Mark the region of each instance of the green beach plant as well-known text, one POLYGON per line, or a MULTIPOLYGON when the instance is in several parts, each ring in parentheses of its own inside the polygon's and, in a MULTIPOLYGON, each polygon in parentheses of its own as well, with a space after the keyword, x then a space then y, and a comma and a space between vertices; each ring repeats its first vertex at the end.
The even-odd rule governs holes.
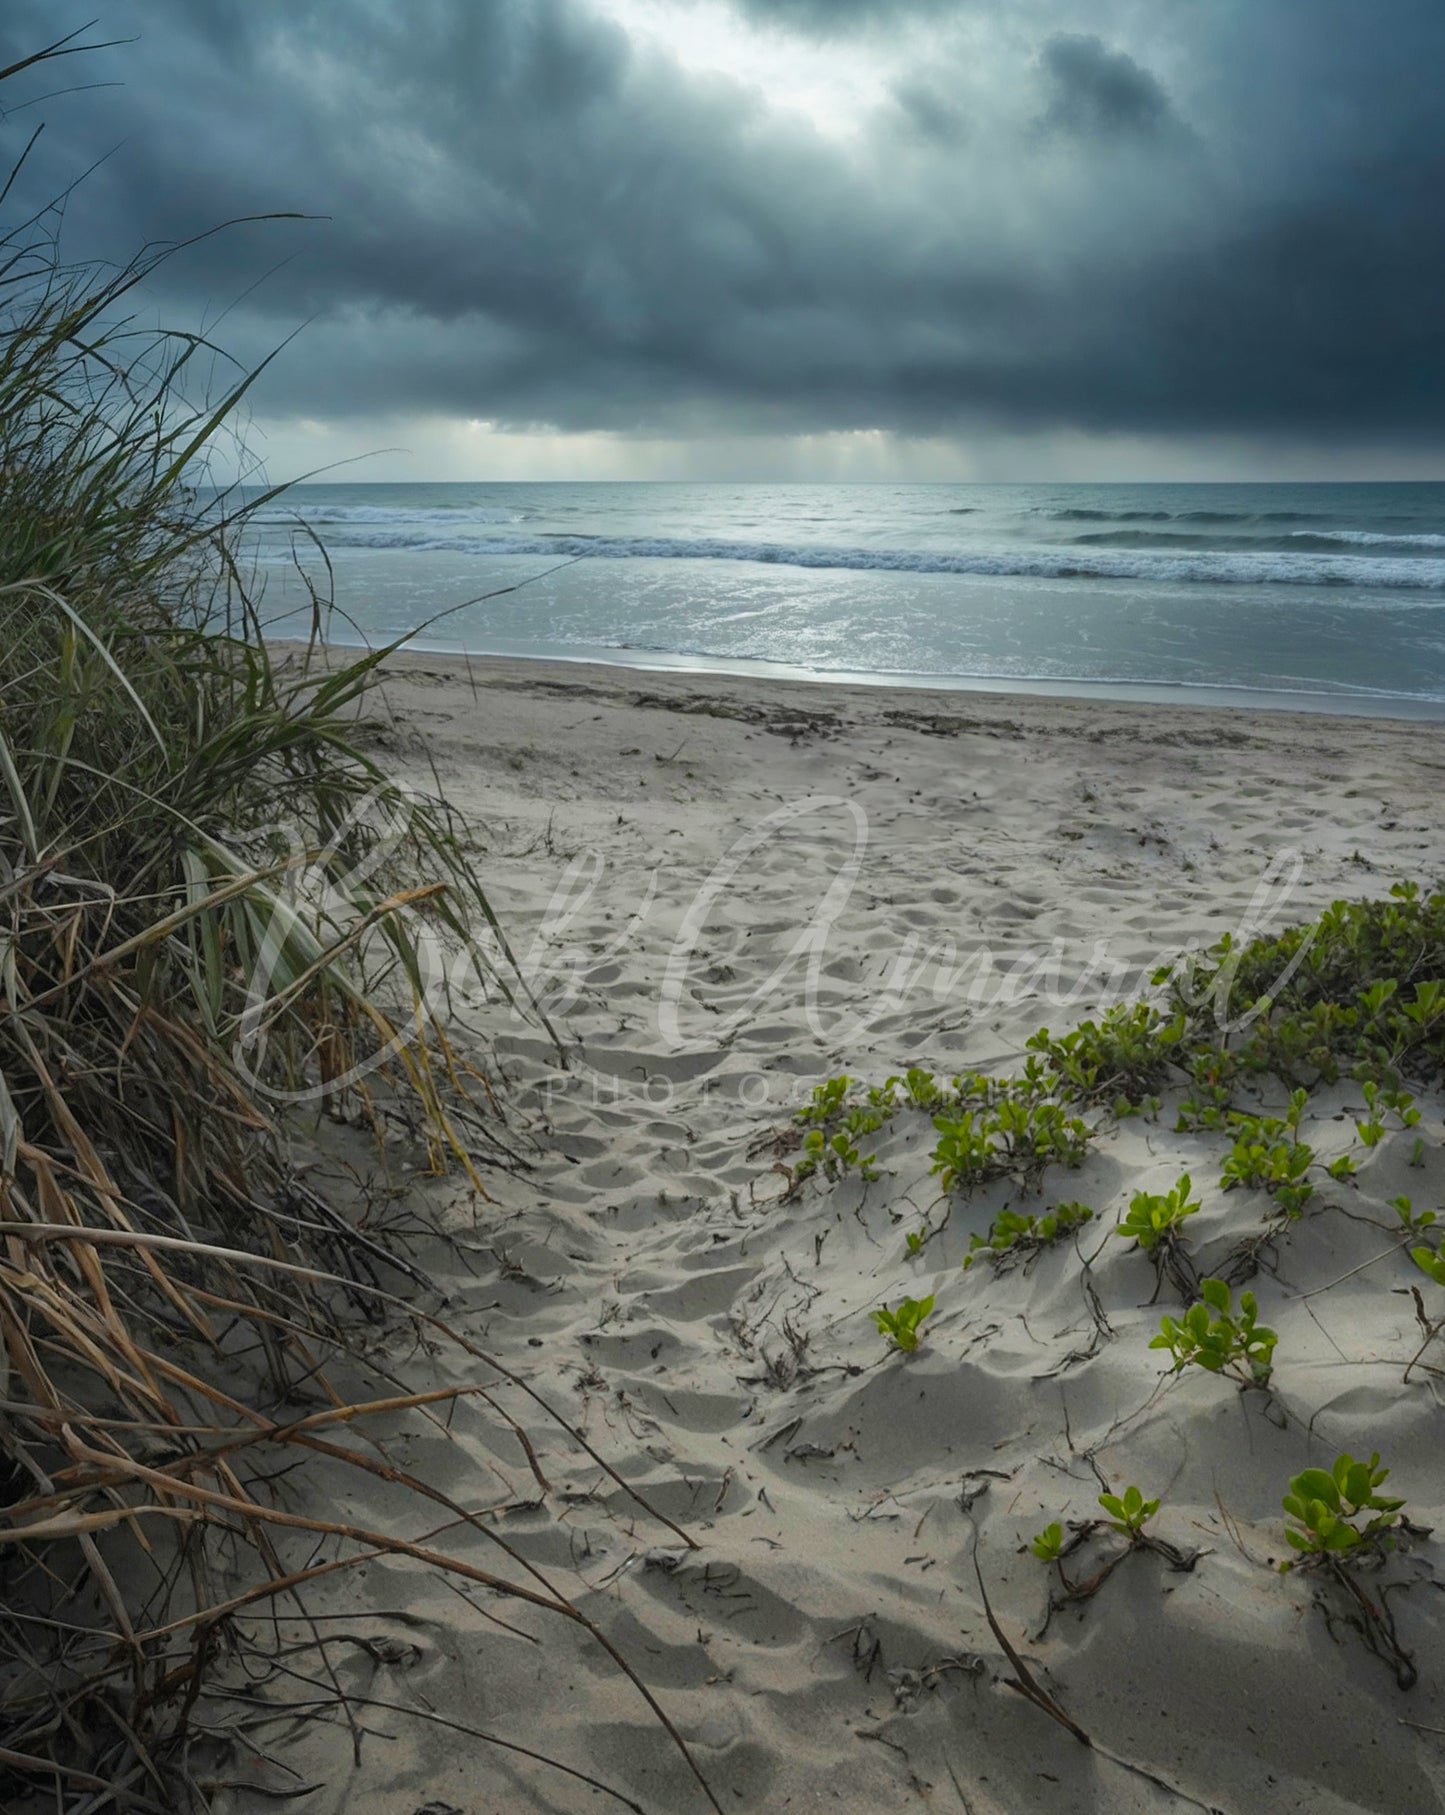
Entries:
POLYGON ((1309 1467, 1292 1478, 1282 1503, 1286 1516, 1284 1535, 1295 1556, 1277 1565, 1282 1575, 1298 1567, 1324 1573, 1344 1601, 1350 1623, 1370 1651, 1388 1664, 1401 1690, 1413 1688, 1420 1676, 1412 1653, 1403 1645, 1388 1598, 1367 1594, 1355 1566, 1378 1561, 1398 1544, 1398 1532, 1408 1526, 1403 1513, 1405 1500, 1378 1492, 1391 1471, 1381 1467, 1378 1451, 1362 1462, 1346 1452, 1339 1455, 1330 1469, 1309 1467))
POLYGON ((1436 1250, 1424 1245, 1411 1248, 1411 1256, 1417 1268, 1435 1283, 1445 1289, 1445 1256, 1436 1250))
POLYGON ((1406 1501, 1377 1492, 1391 1471, 1379 1466, 1379 1453, 1373 1453, 1368 1462, 1358 1461, 1346 1452, 1338 1455, 1331 1469, 1309 1468, 1292 1478, 1282 1504, 1288 1517, 1284 1536, 1291 1547, 1308 1558, 1356 1559, 1367 1552, 1388 1545, 1406 1501))
POLYGON ((889 1342, 890 1347, 907 1353, 917 1349, 923 1325, 934 1309, 935 1297, 931 1294, 922 1299, 905 1298, 895 1307, 881 1306, 870 1314, 877 1329, 889 1342))
POLYGON ((1272 1142, 1251 1137, 1251 1131, 1244 1131, 1236 1140, 1221 1169, 1220 1184, 1225 1191, 1241 1187, 1265 1188, 1274 1198, 1280 1211, 1290 1217, 1298 1216, 1313 1196, 1313 1187, 1304 1176, 1315 1159, 1314 1150, 1306 1143, 1277 1140, 1272 1142))
POLYGON ((874 1164, 875 1154, 862 1155, 849 1133, 841 1129, 830 1136, 816 1128, 810 1130, 803 1140, 803 1155, 793 1170, 794 1182, 800 1182, 820 1171, 831 1181, 836 1181, 855 1169, 866 1182, 878 1177, 874 1164))
POLYGON ((1405 1194, 1400 1194, 1388 1201, 1395 1211, 1405 1231, 1412 1234, 1421 1234, 1437 1223, 1437 1213, 1433 1211, 1415 1211, 1411 1197, 1405 1194))
POLYGON ((1094 1213, 1090 1206, 1067 1200, 1044 1214, 1017 1213, 1005 1207, 993 1220, 986 1235, 972 1234, 969 1251, 961 1264, 968 1270, 981 1258, 997 1262, 1007 1257, 1033 1252, 1052 1245, 1092 1220, 1094 1213))
POLYGON ((909 1067, 904 1074, 891 1076, 884 1082, 883 1091, 890 1103, 896 1099, 896 1094, 901 1087, 903 1101, 909 1106, 922 1111, 932 1111, 947 1093, 937 1082, 932 1072, 919 1067, 909 1067))
POLYGON ((992 1106, 960 1109, 957 1113, 935 1115, 932 1122, 939 1137, 933 1152, 931 1169, 946 1190, 967 1189, 1010 1174, 1028 1181, 1036 1179, 1052 1164, 1080 1165, 1094 1134, 1084 1121, 1047 1097, 1040 1099, 1032 1079, 1018 1083, 995 1081, 986 1095, 992 1106))
POLYGON ((1167 1017, 1151 1004, 1141 1002, 1111 1007, 1099 1020, 1088 1020, 1056 1040, 1045 1027, 1027 1041, 1027 1049, 1044 1057, 1058 1077, 1063 1093, 1086 1103, 1108 1103, 1128 1114, 1147 1104, 1168 1079, 1179 1062, 1179 1046, 1187 1031, 1187 1018, 1180 1010, 1167 1017))
POLYGON ((1149 1347, 1168 1351, 1173 1359, 1173 1373, 1193 1364, 1213 1373, 1235 1372, 1249 1385, 1266 1385, 1272 1372, 1272 1357, 1278 1339, 1275 1331, 1257 1323, 1257 1302, 1252 1292, 1241 1292, 1238 1312, 1234 1310, 1230 1286, 1217 1278, 1207 1278, 1200 1283, 1200 1297, 1179 1320, 1167 1315, 1162 1318, 1160 1333, 1151 1340, 1149 1347))
POLYGON ((1064 1549, 1064 1533, 1062 1524, 1056 1521, 1051 1523, 1031 1539, 1029 1547, 1033 1555, 1045 1564, 1059 1561, 1064 1549))
POLYGON ((1407 1129, 1418 1124, 1422 1116, 1411 1093, 1397 1088, 1391 1089, 1367 1077, 1362 1085, 1366 1108, 1365 1119, 1356 1119, 1355 1125, 1361 1139, 1367 1147, 1373 1148, 1379 1144, 1386 1132, 1385 1114, 1393 1113, 1402 1128, 1407 1129))
POLYGON ((1127 1538, 1132 1545, 1138 1543, 1143 1534, 1145 1525, 1157 1514, 1160 1503, 1159 1498, 1145 1499, 1139 1487, 1130 1484, 1121 1495, 1103 1491, 1098 1497, 1098 1503, 1108 1515, 1111 1528, 1127 1538))
POLYGON ((1183 1221, 1200 1210, 1201 1202, 1191 1196, 1192 1182, 1188 1174, 1182 1174, 1168 1193, 1136 1192, 1132 1198, 1127 1212, 1120 1218, 1114 1232, 1117 1236, 1134 1241, 1146 1253, 1152 1252, 1161 1244, 1179 1240, 1183 1221))
POLYGON ((854 1080, 846 1074, 839 1074, 812 1088, 808 1103, 796 1112, 795 1120, 822 1127, 843 1113, 854 1080))
POLYGON ((1424 894, 1416 882, 1393 884, 1386 899, 1358 902, 1337 900, 1315 920, 1242 946, 1228 934, 1202 958, 1171 967, 1154 978, 1169 990, 1171 1003, 1202 1031, 1213 1021, 1216 1032, 1211 1044, 1220 1045, 1219 1028, 1241 1029, 1230 1044, 1235 1065, 1308 1083, 1314 1078, 1335 1083, 1344 1071, 1398 1089, 1402 1076, 1434 1081, 1445 1067, 1445 889, 1424 894))

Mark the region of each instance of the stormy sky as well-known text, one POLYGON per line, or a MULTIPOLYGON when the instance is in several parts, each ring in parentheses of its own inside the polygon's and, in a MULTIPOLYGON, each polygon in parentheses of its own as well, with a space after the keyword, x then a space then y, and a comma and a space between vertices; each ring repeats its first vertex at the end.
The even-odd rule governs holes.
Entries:
POLYGON ((252 394, 253 438, 277 476, 384 448, 346 477, 776 476, 890 478, 1445 476, 1445 7, 1440 0, 213 0, 8 1, 0 18, 0 65, 94 18, 88 38, 133 40, 5 84, 0 139, 13 154, 41 118, 47 128, 5 208, 9 218, 102 160, 68 200, 64 233, 71 254, 123 257, 142 242, 182 238, 230 216, 289 209, 320 218, 237 228, 179 256, 150 281, 142 306, 186 327, 206 325, 242 360, 255 361, 294 333, 252 394))

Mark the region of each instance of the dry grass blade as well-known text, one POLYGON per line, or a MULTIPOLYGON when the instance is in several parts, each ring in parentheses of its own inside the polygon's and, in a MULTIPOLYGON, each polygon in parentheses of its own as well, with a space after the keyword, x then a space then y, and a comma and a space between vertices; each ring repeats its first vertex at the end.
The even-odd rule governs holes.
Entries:
MULTIPOLYGON (((211 348, 192 334, 145 333, 126 312, 163 250, 120 269, 65 262, 58 241, 61 208, 20 206, 23 147, 0 192, 0 304, 0 1623, 0 1807, 201 1810, 207 1799, 188 1763, 215 1672, 261 1642, 260 1607, 285 1605, 318 1630, 302 1592, 369 1557, 400 1556, 567 1622, 627 1674, 717 1810, 719 1806, 661 1704, 594 1623, 473 1510, 343 1436, 343 1430, 451 1415, 516 1436, 541 1496, 551 1491, 531 1434, 534 1408, 640 1497, 522 1377, 379 1283, 388 1266, 424 1294, 425 1275, 299 1184, 286 1152, 298 1109, 413 1139, 435 1169, 462 1167, 484 1199, 487 1165, 517 1165, 483 1055, 458 1052, 444 982, 460 955, 494 1002, 528 1011, 528 997, 463 835, 444 802, 399 786, 378 767, 359 731, 381 656, 286 666, 268 649, 244 581, 247 522, 275 491, 209 488, 202 455, 254 376, 194 401, 186 388, 211 348), (491 1371, 476 1386, 411 1391, 351 1335, 357 1319, 421 1319, 491 1371), (285 1471, 298 1459, 365 1478, 390 1523, 328 1522, 286 1503, 285 1471), (400 1529, 433 1504, 507 1558, 492 1571, 400 1529), (525 1394, 520 1417, 499 1399, 525 1394)), ((0 70, 9 84, 82 47, 73 35, 0 70)), ((318 1636, 329 1702, 362 1737, 318 1636)), ((478 1737, 585 1777, 503 1735, 478 1737)))

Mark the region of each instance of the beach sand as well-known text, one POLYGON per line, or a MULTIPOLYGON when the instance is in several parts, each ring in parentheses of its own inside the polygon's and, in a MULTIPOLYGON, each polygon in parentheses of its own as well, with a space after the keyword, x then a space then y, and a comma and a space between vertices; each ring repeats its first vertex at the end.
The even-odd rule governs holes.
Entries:
MULTIPOLYGON (((388 721, 373 744, 390 769, 443 790, 471 829, 494 908, 566 1047, 566 1070, 540 1029, 485 1001, 470 1016, 507 1076, 519 1172, 487 1174, 488 1205, 459 1182, 418 1181, 412 1201, 456 1238, 417 1243, 448 1321, 528 1378, 696 1549, 636 1505, 533 1406, 525 1420, 551 1491, 539 1498, 521 1449, 497 1418, 459 1417, 451 1437, 396 1423, 385 1454, 474 1509, 604 1630, 658 1696, 727 1811, 1226 1812, 1421 1815, 1445 1794, 1445 1609, 1437 1545, 1421 1538, 1361 1580, 1387 1600, 1420 1679, 1404 1691, 1334 1583, 1276 1570, 1286 1551, 1280 1497, 1299 1468, 1378 1449, 1419 1525, 1445 1519, 1439 1383, 1427 1366, 1401 1379, 1420 1342, 1409 1263, 1389 1198, 1445 1203, 1442 1101, 1368 1151, 1355 1138, 1358 1085, 1315 1094, 1300 1132, 1324 1161, 1354 1151, 1359 1179, 1322 1185, 1303 1219, 1283 1227, 1263 1192, 1219 1190, 1225 1135, 1174 1133, 1176 1091, 1158 1116, 1107 1122, 1083 1166, 945 1201, 929 1171, 929 1119, 903 1110, 876 1136, 878 1179, 789 1185, 799 1103, 828 1075, 1017 1070, 1027 1036, 1139 994, 1177 952, 1306 920, 1331 900, 1438 877, 1445 817, 1445 740, 1434 725, 750 680, 414 654, 387 662, 388 721), (1170 1380, 1148 1340, 1179 1298, 1111 1228, 1136 1189, 1167 1190, 1187 1170, 1204 1205, 1188 1232, 1201 1275, 1246 1236, 1267 1231, 1254 1286, 1279 1342, 1269 1394, 1194 1370, 1170 1380), (1101 1483, 1162 1499, 1151 1530, 1199 1559, 1188 1571, 1131 1553, 1091 1596, 1047 1614, 1060 1579, 1026 1548, 1047 1523, 1095 1517, 1101 1483), (960 1263, 1002 1205, 1038 1211, 1062 1197, 1092 1205, 1096 1220, 1025 1267, 960 1263), (937 1307, 914 1354, 887 1352, 870 1309, 931 1292, 937 1307), (1093 1745, 1008 1686, 1020 1660, 1093 1745), (911 1256, 907 1233, 940 1230, 911 1256)), ((367 1736, 313 1721, 252 1771, 255 1790, 313 1783, 307 1815, 507 1815, 627 1806, 461 1729, 501 1735, 606 1781, 651 1815, 688 1815, 709 1805, 643 1701, 584 1632, 396 1559, 323 1584, 312 1600, 358 1640, 338 1667, 367 1736)), ((401 1346, 391 1365, 411 1388, 468 1379, 466 1356, 401 1346)), ((1065 1565, 1080 1583, 1124 1548, 1101 1531, 1065 1565)), ((482 1539, 450 1531, 450 1547, 521 1580, 482 1539)), ((324 1504, 332 1484, 322 1469, 289 1487, 294 1503, 324 1504)), ((346 1471, 344 1517, 381 1520, 346 1471)), ((276 1805, 237 1789, 238 1811, 276 1805)))

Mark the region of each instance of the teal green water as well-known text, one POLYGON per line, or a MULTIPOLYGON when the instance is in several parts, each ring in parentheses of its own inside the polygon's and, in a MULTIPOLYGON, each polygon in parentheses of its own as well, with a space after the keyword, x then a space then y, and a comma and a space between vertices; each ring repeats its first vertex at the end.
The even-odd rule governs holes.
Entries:
POLYGON ((296 526, 303 516, 324 540, 336 571, 337 636, 376 641, 416 630, 426 646, 485 652, 945 685, 1232 700, 1364 711, 1445 714, 1445 483, 1278 485, 838 485, 584 484, 306 485, 263 512, 256 535, 276 634, 299 628, 302 593, 289 571, 293 551, 314 572, 319 564, 296 526))

